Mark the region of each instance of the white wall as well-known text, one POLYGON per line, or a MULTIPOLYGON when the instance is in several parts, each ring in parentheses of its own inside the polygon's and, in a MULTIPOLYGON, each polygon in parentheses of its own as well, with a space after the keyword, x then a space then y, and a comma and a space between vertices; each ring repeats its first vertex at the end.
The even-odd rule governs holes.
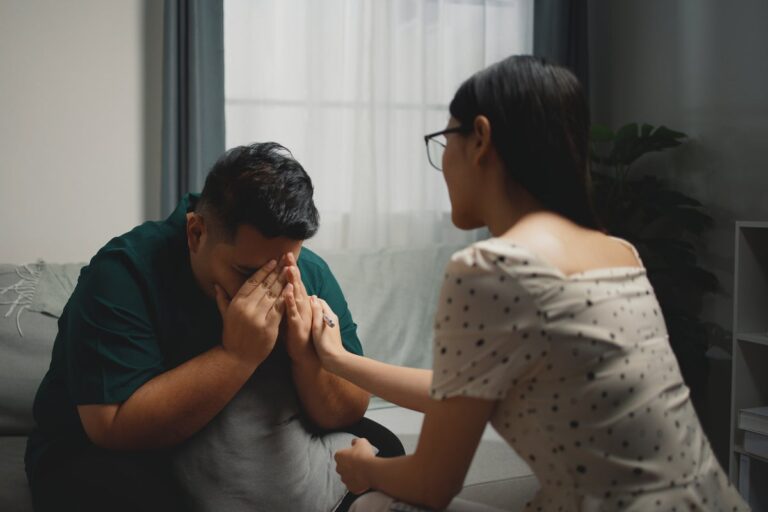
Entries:
POLYGON ((147 218, 156 218, 159 213, 162 31, 162 1, 143 0, 0 0, 0 262, 25 263, 40 258, 53 262, 84 261, 113 236, 126 231, 147 218))

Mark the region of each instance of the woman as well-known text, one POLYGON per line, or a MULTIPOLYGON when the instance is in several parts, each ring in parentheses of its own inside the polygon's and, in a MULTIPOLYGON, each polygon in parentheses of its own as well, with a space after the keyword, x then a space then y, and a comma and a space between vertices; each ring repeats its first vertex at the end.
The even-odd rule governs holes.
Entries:
POLYGON ((323 301, 313 299, 313 341, 325 368, 392 402, 426 413, 415 454, 389 459, 376 458, 364 438, 336 454, 337 470, 352 493, 380 490, 357 500, 357 510, 369 510, 373 502, 396 500, 437 509, 444 508, 459 491, 485 426, 488 421, 531 466, 542 487, 530 506, 532 510, 747 510, 715 459, 692 406, 669 342, 658 303, 634 247, 601 232, 590 203, 588 164, 588 109, 580 84, 569 71, 527 56, 513 56, 472 76, 458 90, 451 104, 447 129, 426 137, 430 150, 444 136, 442 159, 430 151, 430 162, 443 170, 452 206, 452 220, 461 230, 487 226, 493 236, 456 253, 447 267, 435 319, 433 371, 396 367, 345 352, 337 328, 322 320, 323 313, 335 317, 323 301))

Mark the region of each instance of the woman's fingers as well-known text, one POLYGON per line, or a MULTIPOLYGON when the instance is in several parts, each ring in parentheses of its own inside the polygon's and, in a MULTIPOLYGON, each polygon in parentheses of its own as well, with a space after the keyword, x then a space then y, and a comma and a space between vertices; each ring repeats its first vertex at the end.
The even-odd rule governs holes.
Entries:
POLYGON ((322 312, 329 317, 333 321, 335 326, 339 326, 338 318, 326 301, 320 298, 317 298, 321 306, 322 312))

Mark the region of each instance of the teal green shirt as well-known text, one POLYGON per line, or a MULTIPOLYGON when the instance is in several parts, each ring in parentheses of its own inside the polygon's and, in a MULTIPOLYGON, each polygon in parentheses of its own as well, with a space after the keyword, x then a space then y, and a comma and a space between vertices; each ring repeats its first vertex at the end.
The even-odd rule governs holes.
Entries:
MULTIPOLYGON (((30 436, 27 447, 26 462, 28 477, 33 479, 38 466, 71 456, 90 442, 82 427, 76 407, 82 404, 110 404, 124 402, 144 383, 219 344, 221 340, 222 321, 214 300, 203 294, 193 277, 186 237, 186 214, 194 205, 198 195, 187 195, 165 221, 147 222, 112 240, 98 252, 81 272, 77 285, 58 322, 59 330, 53 347, 51 364, 37 392, 33 408, 37 428, 30 436)), ((315 252, 303 247, 297 262, 308 294, 323 297, 338 316, 344 346, 350 353, 363 354, 356 328, 340 287, 326 263, 315 252)), ((270 357, 278 357, 284 346, 278 344, 270 357)))

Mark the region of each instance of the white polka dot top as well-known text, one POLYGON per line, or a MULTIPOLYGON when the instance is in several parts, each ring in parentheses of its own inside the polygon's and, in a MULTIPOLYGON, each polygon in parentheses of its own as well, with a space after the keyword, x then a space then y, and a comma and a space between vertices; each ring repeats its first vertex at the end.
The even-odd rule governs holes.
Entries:
POLYGON ((494 238, 474 244, 455 254, 448 264, 435 318, 433 398, 465 396, 498 401, 490 423, 530 465, 542 487, 528 507, 532 510, 574 511, 611 510, 749 510, 719 465, 701 428, 669 343, 664 320, 644 267, 621 267, 591 270, 567 276, 526 249, 502 239, 494 238))

